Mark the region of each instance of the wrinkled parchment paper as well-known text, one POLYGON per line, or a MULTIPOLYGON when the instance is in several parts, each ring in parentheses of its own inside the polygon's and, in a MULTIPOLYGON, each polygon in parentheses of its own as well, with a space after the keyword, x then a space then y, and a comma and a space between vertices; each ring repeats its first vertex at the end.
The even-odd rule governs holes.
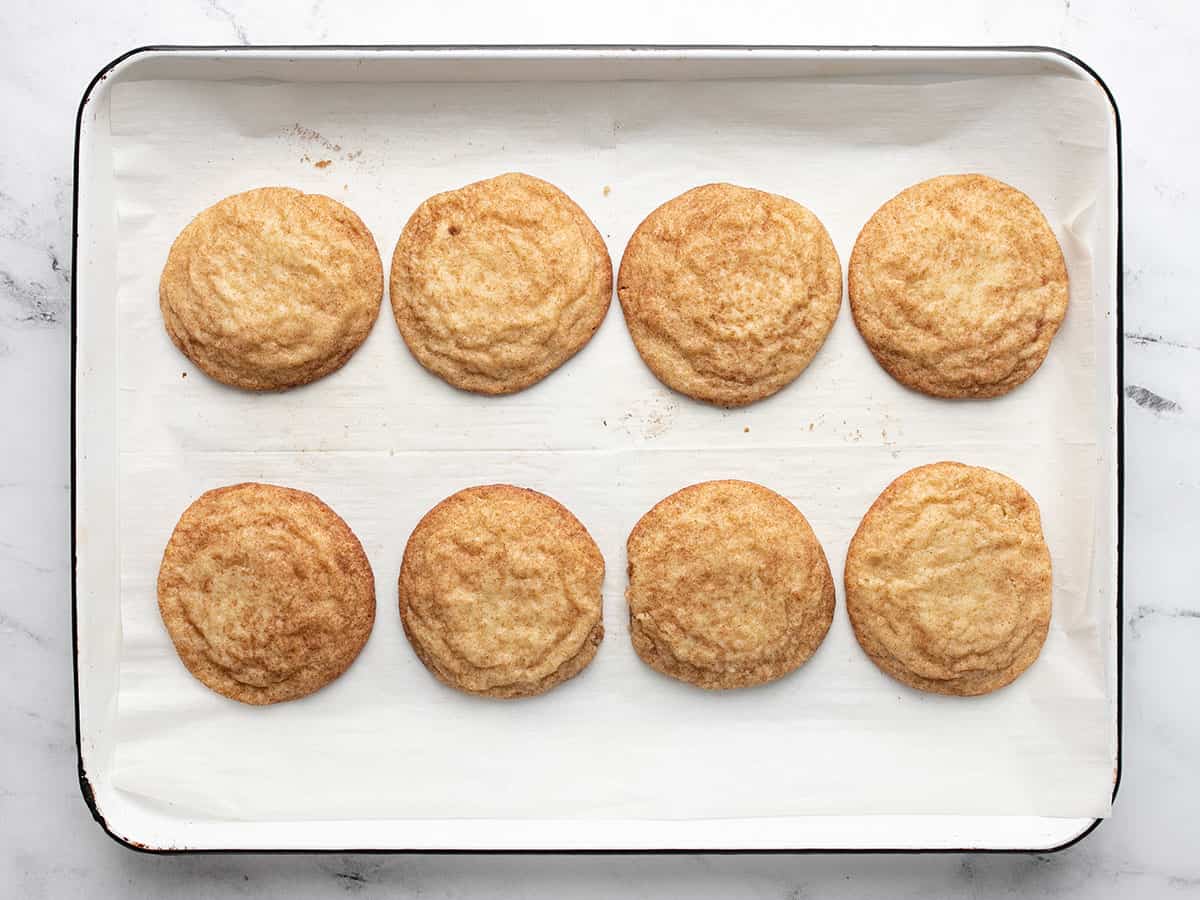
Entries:
POLYGON ((716 818, 818 814, 968 814, 1107 815, 1112 785, 1111 709, 1101 648, 1105 602, 1092 587, 1093 504, 1098 477, 1092 284, 1094 234, 1106 139, 1093 88, 1064 78, 1024 76, 895 83, 821 80, 480 84, 274 84, 151 81, 116 85, 112 110, 119 221, 119 519, 123 640, 114 784, 188 816, 241 819, 516 817, 716 818), (277 183, 332 195, 358 212, 375 234, 386 267, 403 222, 425 196, 512 169, 554 181, 584 207, 606 238, 615 264, 633 227, 655 206, 697 183, 725 180, 785 194, 811 207, 829 228, 845 266, 858 229, 879 205, 912 182, 947 172, 983 171, 1025 189, 1047 213, 1067 256, 1073 288, 1068 318, 1039 374, 1009 397, 979 402, 940 402, 900 388, 873 361, 844 306, 828 342, 796 384, 748 409, 724 412, 665 390, 636 356, 616 302, 592 343, 547 381, 512 397, 484 398, 459 392, 424 372, 404 349, 386 302, 370 338, 343 370, 311 386, 281 394, 240 393, 209 380, 172 347, 160 321, 156 286, 171 241, 196 212, 232 192, 277 183), (1054 566, 1054 621, 1040 661, 1008 689, 974 700, 918 694, 888 679, 858 649, 845 614, 840 578, 846 546, 861 516, 887 482, 908 468, 942 458, 994 467, 1020 480, 1040 503, 1054 566), (254 479, 314 491, 344 517, 362 540, 377 576, 378 620, 362 656, 340 680, 310 698, 269 708, 244 707, 207 691, 180 664, 158 616, 154 585, 163 547, 180 513, 204 489, 254 479), (422 513, 465 485, 503 481, 536 488, 564 502, 591 530, 606 557, 604 644, 583 675, 541 698, 507 703, 469 697, 438 685, 409 649, 398 621, 395 584, 404 543, 422 513), (838 580, 838 612, 825 644, 801 671, 763 688, 709 694, 656 674, 636 659, 626 632, 624 538, 656 500, 691 482, 727 476, 758 481, 791 498, 812 522, 838 580))

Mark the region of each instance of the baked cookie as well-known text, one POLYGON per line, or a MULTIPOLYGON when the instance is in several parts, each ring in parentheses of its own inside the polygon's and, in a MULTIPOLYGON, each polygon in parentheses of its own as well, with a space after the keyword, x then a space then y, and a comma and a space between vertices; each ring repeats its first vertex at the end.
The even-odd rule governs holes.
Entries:
POLYGON ((382 265, 374 240, 358 215, 331 198, 282 187, 266 187, 230 196, 203 211, 180 233, 171 248, 160 282, 160 306, 166 331, 176 346, 206 374, 228 385, 253 390, 276 390, 309 383, 340 368, 363 342, 378 316, 383 290, 382 265))
POLYGON ((644 662, 661 673, 709 689, 739 688, 773 681, 798 668, 812 656, 830 628, 835 604, 834 584, 823 549, 804 516, 784 497, 755 483, 728 480, 697 483, 665 498, 641 518, 628 538, 628 599, 632 645, 644 662))
POLYGON ((205 492, 184 511, 164 551, 157 584, 160 613, 179 656, 192 675, 217 693, 245 703, 260 705, 295 699, 313 693, 345 672, 369 638, 375 615, 374 577, 357 536, 335 512, 310 493, 266 484, 244 483, 205 492))
POLYGON ((564 363, 588 342, 606 315, 612 294, 612 266, 604 241, 585 213, 557 187, 525 174, 509 173, 428 198, 410 217, 396 245, 391 264, 390 293, 394 316, 406 345, 422 366, 458 388, 486 395, 513 393, 535 384, 564 363))
POLYGON ((776 393, 801 374, 824 342, 838 314, 842 293, 841 267, 836 250, 821 222, 808 209, 785 197, 728 184, 708 184, 688 191, 654 210, 633 233, 622 259, 618 277, 618 295, 630 333, 642 358, 660 381, 683 394, 724 407, 742 406, 776 393))
POLYGON ((1036 660, 1046 637, 1051 615, 1051 563, 1036 502, 1019 484, 998 472, 953 462, 940 462, 910 470, 891 483, 868 510, 850 544, 845 567, 846 607, 860 645, 881 670, 907 685, 929 692, 964 696, 988 693, 1009 684, 1036 660))
POLYGON ((1005 394, 1024 382, 1039 368, 1065 315, 1068 302, 1068 276, 1062 251, 1044 215, 1029 197, 1013 187, 981 174, 941 176, 910 187, 882 206, 863 227, 851 255, 848 280, 851 309, 857 327, 879 364, 899 382, 932 396, 950 398, 986 398, 1005 394))
POLYGON ((465 692, 503 698, 531 696, 545 692, 579 673, 593 658, 603 637, 601 588, 605 569, 601 553, 585 527, 562 505, 541 493, 508 485, 489 485, 467 488, 441 501, 420 520, 405 548, 399 580, 399 607, 404 630, 417 656, 439 681, 465 692))

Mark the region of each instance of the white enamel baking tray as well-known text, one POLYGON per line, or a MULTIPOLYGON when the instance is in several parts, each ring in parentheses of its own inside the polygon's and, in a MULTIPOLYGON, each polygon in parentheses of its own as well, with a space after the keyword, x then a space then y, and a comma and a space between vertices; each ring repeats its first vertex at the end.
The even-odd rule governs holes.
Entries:
MULTIPOLYGON (((112 780, 121 638, 117 462, 125 436, 119 434, 116 368, 116 190, 109 115, 113 85, 145 80, 325 82, 383 82, 414 90, 426 82, 512 82, 533 93, 546 83, 729 81, 765 78, 790 81, 801 96, 806 86, 841 79, 866 85, 1011 74, 1044 74, 1079 81, 1103 99, 1108 135, 1108 174, 1097 188, 1099 225, 1091 294, 1071 301, 1094 304, 1099 476, 1095 497, 1094 585, 1112 603, 1099 635, 1106 653, 1113 747, 1119 747, 1121 660, 1121 242, 1120 134, 1116 107, 1099 77, 1076 58, 1049 48, 712 47, 610 47, 150 47, 131 51, 105 67, 86 89, 79 110, 76 141, 73 317, 73 596, 79 773, 83 795, 96 820, 115 839, 133 848, 160 852, 256 850, 299 851, 916 851, 969 849, 1043 851, 1068 846, 1094 828, 1100 819, 1019 816, 841 815, 704 819, 367 819, 351 821, 239 821, 180 815, 116 789, 112 780)), ((1119 777, 1119 751, 1113 758, 1113 790, 1119 777)))

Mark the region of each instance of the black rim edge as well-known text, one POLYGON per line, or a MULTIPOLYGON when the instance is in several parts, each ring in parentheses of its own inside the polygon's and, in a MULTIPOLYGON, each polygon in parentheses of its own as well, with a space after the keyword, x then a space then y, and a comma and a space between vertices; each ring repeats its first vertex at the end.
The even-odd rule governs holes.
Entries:
POLYGON ((145 849, 129 842, 111 829, 99 808, 83 760, 80 707, 78 600, 77 517, 78 485, 77 424, 78 282, 80 171, 81 139, 84 113, 95 89, 117 66, 127 59, 156 48, 140 46, 120 55, 101 68, 86 86, 76 112, 73 163, 71 258, 72 270, 70 298, 71 304, 70 369, 70 410, 69 439, 71 459, 70 496, 70 559, 73 690, 77 769, 78 781, 82 797, 92 816, 106 834, 123 846, 133 849, 145 849))
POLYGON ((136 852, 153 855, 269 854, 274 855, 325 854, 385 855, 390 854, 471 855, 758 855, 873 854, 883 855, 973 853, 1000 854, 1050 854, 1070 849, 1093 833, 1105 819, 1096 817, 1088 827, 1062 844, 1044 848, 779 848, 755 849, 698 848, 613 849, 516 849, 246 848, 163 848, 146 846, 114 831, 99 808, 83 760, 79 694, 78 567, 76 539, 77 495, 77 343, 80 156, 83 116, 95 89, 116 68, 132 57, 147 53, 201 51, 419 51, 608 50, 849 51, 1050 53, 1069 61, 1093 79, 1104 94, 1113 112, 1117 163, 1117 232, 1115 281, 1117 408, 1116 637, 1117 747, 1112 798, 1115 802, 1123 770, 1124 556, 1124 463, 1125 459, 1123 309, 1123 144, 1119 109, 1111 89, 1094 68, 1070 52, 1048 45, 814 45, 792 44, 752 45, 708 44, 562 44, 533 45, 507 44, 408 44, 328 45, 314 44, 210 45, 165 44, 137 46, 114 58, 97 72, 83 92, 76 115, 73 165, 70 396, 71 509, 70 514, 72 663, 78 779, 82 796, 94 820, 115 843, 136 852))

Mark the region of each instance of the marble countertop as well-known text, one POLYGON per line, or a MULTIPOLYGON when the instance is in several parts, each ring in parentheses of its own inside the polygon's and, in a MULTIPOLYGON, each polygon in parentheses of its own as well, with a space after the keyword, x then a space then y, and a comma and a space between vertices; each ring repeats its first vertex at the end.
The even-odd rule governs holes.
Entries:
POLYGON ((1200 229, 1192 199, 1200 196, 1200 129, 1193 86, 1200 11, 1173 0, 1085 0, 887 4, 846 0, 824 10, 781 1, 752 4, 610 2, 578 8, 562 3, 475 3, 453 0, 416 7, 351 0, 294 4, 207 0, 149 5, 125 0, 89 5, 45 0, 32 12, 19 3, 0 8, 0 102, 6 121, 0 165, 0 535, 0 748, 0 893, 23 897, 327 896, 333 893, 436 897, 750 896, 787 898, 864 896, 1200 896, 1200 780, 1200 710, 1193 693, 1200 676, 1200 553, 1200 304, 1193 298, 1200 260, 1192 244, 1200 229), (1102 74, 1121 106, 1125 156, 1126 586, 1124 776, 1112 819, 1074 848, 1052 855, 804 856, 203 856, 164 858, 136 854, 113 843, 92 820, 78 792, 72 704, 69 562, 69 406, 71 185, 74 115, 81 91, 98 68, 130 47, 153 43, 380 43, 712 43, 1048 44, 1074 52, 1102 74))

